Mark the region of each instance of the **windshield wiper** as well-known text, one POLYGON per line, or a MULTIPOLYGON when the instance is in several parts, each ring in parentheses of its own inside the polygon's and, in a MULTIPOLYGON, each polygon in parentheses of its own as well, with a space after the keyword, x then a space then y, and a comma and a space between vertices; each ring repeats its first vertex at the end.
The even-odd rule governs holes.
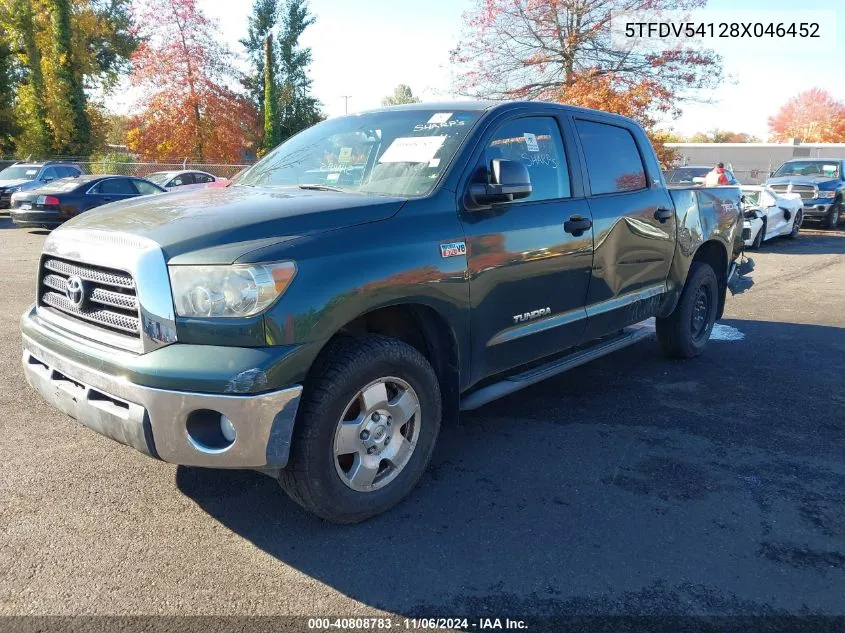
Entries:
POLYGON ((299 184, 298 187, 305 190, 311 190, 326 191, 341 192, 345 191, 343 188, 337 187, 329 185, 319 184, 299 184))

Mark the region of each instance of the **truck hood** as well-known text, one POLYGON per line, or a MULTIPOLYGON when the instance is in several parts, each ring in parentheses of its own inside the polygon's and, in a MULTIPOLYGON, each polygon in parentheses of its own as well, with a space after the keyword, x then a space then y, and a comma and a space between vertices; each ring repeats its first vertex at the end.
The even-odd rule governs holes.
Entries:
POLYGON ((809 177, 811 176, 783 176, 779 177, 771 177, 766 182, 767 185, 790 184, 801 185, 816 186, 822 189, 835 188, 838 181, 839 180, 824 176, 809 177))
POLYGON ((179 259, 171 263, 223 264, 230 263, 251 250, 299 237, 391 218, 402 206, 407 199, 363 194, 300 190, 296 188, 259 188, 236 186, 224 188, 207 188, 145 196, 105 205, 79 215, 55 231, 82 229, 129 233, 153 240, 161 246, 168 260, 179 259))

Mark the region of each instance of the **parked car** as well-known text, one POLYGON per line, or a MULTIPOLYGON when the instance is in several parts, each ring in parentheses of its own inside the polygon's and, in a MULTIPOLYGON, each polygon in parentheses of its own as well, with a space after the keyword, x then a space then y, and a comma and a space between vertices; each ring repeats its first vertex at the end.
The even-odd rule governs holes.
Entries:
POLYGON ((27 227, 54 228, 71 218, 83 212, 110 202, 114 202, 165 191, 164 189, 145 179, 123 176, 92 175, 61 179, 35 190, 13 194, 10 215, 15 226, 27 227))
POLYGON ((9 208, 12 194, 22 191, 29 191, 62 178, 82 175, 82 171, 76 164, 54 161, 44 162, 16 163, 0 171, 0 209, 9 208))
POLYGON ((742 186, 742 204, 744 219, 744 244, 751 248, 759 248, 762 242, 779 236, 797 237, 803 220, 803 203, 799 194, 778 194, 768 186, 742 186))
POLYGON ((842 218, 842 202, 845 195, 845 159, 797 159, 788 161, 779 167, 765 183, 778 193, 796 193, 801 195, 804 219, 820 220, 825 228, 835 229, 842 218))
POLYGON ((152 182, 168 190, 179 189, 201 188, 220 181, 224 181, 227 179, 222 179, 206 172, 191 170, 184 170, 180 171, 169 171, 155 172, 145 177, 152 182))
MULTIPOLYGON (((684 166, 665 170, 664 174, 667 184, 674 186, 675 185, 703 185, 707 174, 713 170, 713 166, 684 166)), ((725 168, 725 173, 728 178, 729 186, 737 186, 740 184, 730 169, 725 168)))
POLYGON ((638 123, 617 115, 543 102, 415 104, 327 120, 289 139, 241 176, 236 186, 135 199, 76 217, 46 238, 39 264, 37 303, 22 317, 23 365, 28 381, 50 403, 97 431, 166 462, 204 467, 257 469, 274 477, 297 503, 327 520, 350 524, 377 515, 404 499, 429 464, 442 420, 655 335, 669 357, 689 358, 701 354, 723 309, 742 249, 739 187, 666 189, 649 139, 638 123))

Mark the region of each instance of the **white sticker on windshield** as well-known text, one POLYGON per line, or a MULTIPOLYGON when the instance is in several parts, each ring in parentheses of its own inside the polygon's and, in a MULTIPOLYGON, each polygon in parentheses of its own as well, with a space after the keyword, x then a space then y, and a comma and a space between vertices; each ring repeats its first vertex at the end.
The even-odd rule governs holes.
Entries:
POLYGON ((33 176, 37 175, 38 171, 37 169, 30 169, 25 171, 25 175, 28 176, 33 176))
POLYGON ((539 146, 537 140, 536 135, 532 133, 524 133, 524 137, 528 151, 533 152, 539 152, 539 146))
POLYGON ((338 181, 339 179, 340 174, 338 173, 331 173, 326 176, 326 182, 329 183, 333 183, 338 181))
POLYGON ((434 168, 438 167, 440 163, 440 159, 438 158, 434 158, 430 160, 428 165, 430 168, 434 168))
POLYGON ((832 173, 837 171, 837 165, 833 164, 826 164, 822 167, 824 172, 828 172, 832 173))
POLYGON ((428 136, 424 137, 402 137, 395 139, 379 159, 380 163, 411 162, 416 163, 429 163, 446 140, 447 136, 428 136))
POLYGON ((428 121, 429 124, 436 123, 444 123, 450 119, 453 113, 450 112, 446 113, 435 113, 428 121))

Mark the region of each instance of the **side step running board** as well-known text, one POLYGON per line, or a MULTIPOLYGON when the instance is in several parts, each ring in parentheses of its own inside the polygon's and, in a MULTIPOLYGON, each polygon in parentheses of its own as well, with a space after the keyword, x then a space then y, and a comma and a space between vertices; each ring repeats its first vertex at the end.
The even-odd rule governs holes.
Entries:
POLYGON ((460 407, 462 411, 473 410, 497 399, 611 353, 650 337, 654 334, 654 320, 650 319, 623 329, 616 337, 602 339, 587 348, 580 349, 566 356, 484 387, 467 395, 461 400, 460 407))

